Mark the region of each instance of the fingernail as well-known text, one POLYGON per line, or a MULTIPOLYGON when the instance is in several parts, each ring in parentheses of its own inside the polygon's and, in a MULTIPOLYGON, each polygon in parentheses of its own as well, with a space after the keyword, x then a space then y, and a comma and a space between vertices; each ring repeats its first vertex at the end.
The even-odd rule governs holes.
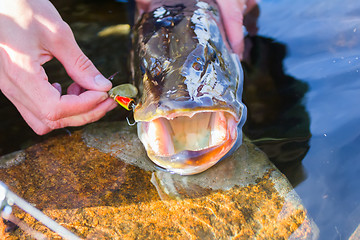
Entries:
POLYGON ((97 75, 94 80, 97 86, 98 85, 100 87, 104 87, 111 88, 112 84, 110 81, 103 76, 101 75, 97 75))

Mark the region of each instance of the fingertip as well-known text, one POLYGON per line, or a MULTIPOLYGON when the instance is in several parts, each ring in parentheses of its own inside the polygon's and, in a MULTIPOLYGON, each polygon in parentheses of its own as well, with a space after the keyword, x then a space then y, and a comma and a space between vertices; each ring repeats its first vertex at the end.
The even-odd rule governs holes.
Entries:
POLYGON ((51 85, 61 94, 62 93, 62 89, 61 84, 60 84, 56 82, 51 85))
POLYGON ((244 47, 244 42, 243 38, 239 41, 233 41, 231 44, 230 42, 233 52, 239 56, 239 57, 241 61, 243 57, 244 47))
POLYGON ((95 84, 99 87, 99 90, 108 91, 112 88, 112 84, 111 81, 104 77, 104 76, 100 74, 96 76, 95 76, 94 80, 95 84))
POLYGON ((72 95, 78 95, 84 92, 84 90, 81 86, 76 83, 72 83, 67 89, 67 94, 72 95))

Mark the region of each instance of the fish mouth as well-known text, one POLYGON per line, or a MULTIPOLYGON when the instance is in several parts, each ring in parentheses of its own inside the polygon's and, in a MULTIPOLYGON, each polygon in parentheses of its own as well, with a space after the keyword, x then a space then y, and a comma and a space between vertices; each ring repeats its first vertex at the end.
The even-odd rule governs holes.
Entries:
POLYGON ((199 173, 207 169, 217 163, 234 145, 238 136, 237 127, 240 119, 230 112, 224 111, 198 111, 195 112, 171 114, 166 116, 162 116, 149 121, 138 121, 138 133, 139 137, 146 149, 149 158, 157 165, 170 171, 183 175, 189 175, 199 173))

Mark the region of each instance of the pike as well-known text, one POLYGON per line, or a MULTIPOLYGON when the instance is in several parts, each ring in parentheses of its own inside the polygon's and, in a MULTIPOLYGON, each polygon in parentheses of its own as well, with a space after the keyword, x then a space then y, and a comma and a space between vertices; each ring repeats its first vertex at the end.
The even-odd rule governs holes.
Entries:
POLYGON ((243 72, 238 56, 233 53, 225 36, 220 14, 216 2, 209 0, 190 0, 184 1, 174 0, 172 1, 155 1, 150 12, 144 13, 135 25, 133 32, 132 72, 134 84, 138 87, 140 94, 139 101, 134 109, 134 118, 137 123, 138 135, 146 150, 149 158, 157 165, 169 171, 183 175, 190 175, 199 173, 209 168, 242 144, 242 127, 246 119, 246 107, 242 102, 243 72))

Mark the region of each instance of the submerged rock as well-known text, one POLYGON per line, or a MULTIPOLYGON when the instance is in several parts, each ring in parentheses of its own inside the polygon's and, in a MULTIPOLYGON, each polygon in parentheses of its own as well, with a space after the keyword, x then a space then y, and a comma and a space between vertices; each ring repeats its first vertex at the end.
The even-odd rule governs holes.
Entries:
MULTIPOLYGON (((25 150, 25 162, 0 171, 0 180, 6 183, 10 189, 33 204, 47 215, 81 237, 91 239, 244 239, 252 238, 265 239, 317 239, 319 230, 308 216, 299 198, 286 179, 267 159, 265 155, 247 140, 233 155, 203 173, 192 176, 181 176, 160 170, 147 159, 145 152, 136 135, 136 128, 130 127, 125 123, 114 123, 100 123, 91 125, 81 132, 77 132, 70 136, 55 138, 29 148, 25 150)), ((23 211, 14 208, 14 215, 35 229, 46 234, 52 240, 61 238, 23 211)), ((19 229, 7 235, 7 239, 24 239, 26 234, 19 229)))

